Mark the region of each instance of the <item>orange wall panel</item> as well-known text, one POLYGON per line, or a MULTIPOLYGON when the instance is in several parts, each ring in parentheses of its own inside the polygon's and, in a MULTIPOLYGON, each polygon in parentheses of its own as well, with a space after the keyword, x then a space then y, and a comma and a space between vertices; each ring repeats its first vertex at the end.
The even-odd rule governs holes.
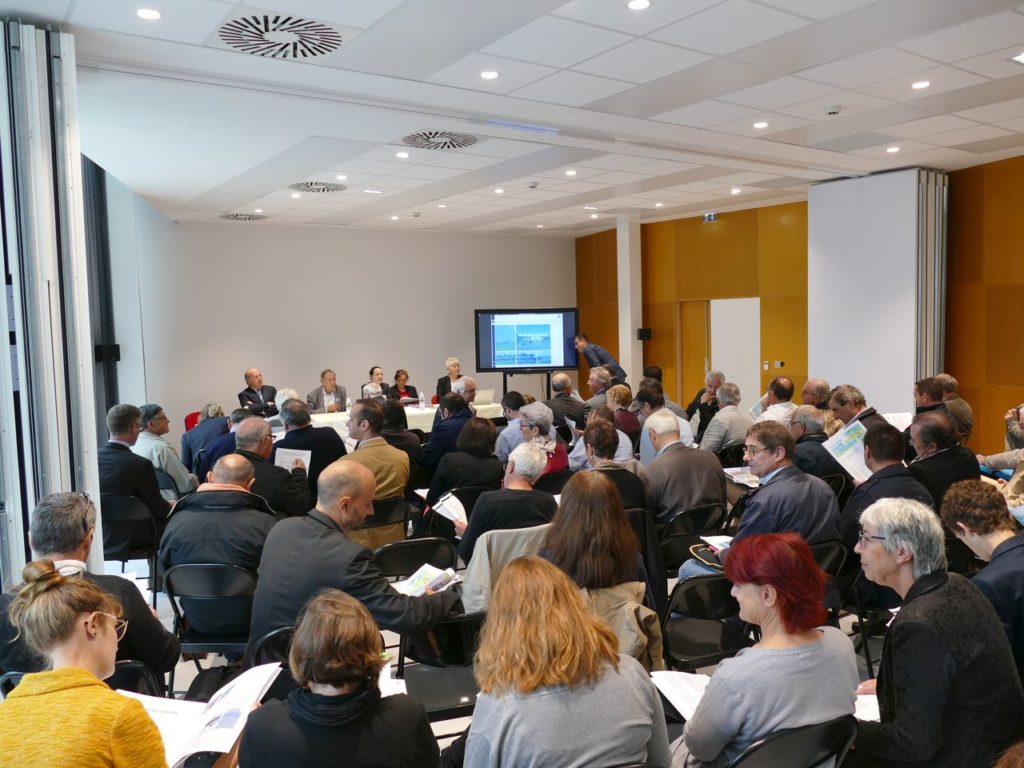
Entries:
POLYGON ((675 222, 659 222, 641 227, 642 271, 642 299, 644 303, 672 302, 676 297, 676 229, 675 222))

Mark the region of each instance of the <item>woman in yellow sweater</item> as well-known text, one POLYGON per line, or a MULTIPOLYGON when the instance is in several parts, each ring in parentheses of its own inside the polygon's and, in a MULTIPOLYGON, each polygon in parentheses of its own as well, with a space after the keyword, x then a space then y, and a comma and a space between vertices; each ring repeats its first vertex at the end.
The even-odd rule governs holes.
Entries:
POLYGON ((101 680, 113 673, 118 639, 127 627, 117 601, 92 583, 76 576, 66 577, 58 573, 50 560, 31 561, 23 571, 24 584, 9 609, 12 621, 30 646, 50 659, 52 670, 25 676, 15 690, 0 705, 0 755, 6 768, 45 766, 52 768, 166 768, 165 751, 159 732, 139 702, 111 691, 101 680))

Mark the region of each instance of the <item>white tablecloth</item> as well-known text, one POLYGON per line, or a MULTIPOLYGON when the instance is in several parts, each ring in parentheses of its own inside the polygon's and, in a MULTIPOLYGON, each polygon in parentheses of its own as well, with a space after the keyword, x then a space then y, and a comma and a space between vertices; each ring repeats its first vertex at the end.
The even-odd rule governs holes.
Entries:
MULTIPOLYGON (((412 405, 405 407, 409 429, 419 429, 428 434, 432 429, 434 417, 437 406, 429 405, 422 408, 412 405)), ((311 414, 311 419, 316 426, 332 426, 346 441, 350 448, 353 447, 348 439, 348 429, 349 413, 347 412, 311 414)), ((473 404, 478 417, 492 419, 502 417, 501 404, 493 403, 488 404, 473 404)))

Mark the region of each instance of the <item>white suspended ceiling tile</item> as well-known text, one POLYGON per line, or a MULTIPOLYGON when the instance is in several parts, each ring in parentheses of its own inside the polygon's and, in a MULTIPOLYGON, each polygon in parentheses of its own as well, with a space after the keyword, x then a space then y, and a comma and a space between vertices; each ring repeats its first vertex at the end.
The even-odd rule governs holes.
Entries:
POLYGON ((771 139, 771 134, 807 125, 809 121, 787 115, 776 113, 765 114, 759 112, 754 118, 749 117, 714 126, 714 130, 744 136, 771 139), (754 129, 754 123, 761 121, 769 123, 766 129, 754 129))
POLYGON ((741 172, 715 178, 714 181, 725 184, 742 185, 748 185, 766 181, 780 177, 776 175, 753 172, 741 172))
POLYGON ((67 19, 73 25, 139 36, 192 44, 200 44, 219 27, 222 22, 236 15, 230 3, 214 2, 207 0, 176 0, 172 3, 160 3, 158 7, 162 15, 158 21, 146 21, 137 17, 136 10, 146 5, 135 0, 103 0, 103 2, 77 2, 67 19))
POLYGON ((606 188, 609 185, 601 183, 593 183, 584 181, 579 182, 559 183, 549 186, 548 189, 556 191, 562 191, 570 193, 580 193, 598 190, 606 188))
POLYGON ((951 67, 942 66, 862 86, 859 89, 872 95, 895 101, 903 101, 922 98, 939 93, 965 88, 986 82, 987 78, 951 67), (927 81, 932 84, 926 89, 915 90, 911 86, 913 82, 927 81))
POLYGON ((557 199, 573 193, 548 189, 539 188, 532 190, 528 189, 524 191, 516 192, 515 196, 519 198, 528 198, 531 200, 541 201, 557 199))
POLYGON ((1011 135, 1011 131, 987 125, 979 125, 979 126, 930 135, 922 138, 926 142, 940 146, 947 147, 1011 135))
POLYGON ((886 134, 902 138, 914 138, 961 129, 975 127, 979 123, 950 115, 939 115, 933 117, 907 122, 885 127, 880 130, 886 134))
POLYGON ((953 113, 957 116, 982 123, 998 123, 1024 117, 1024 97, 1009 100, 953 113))
POLYGON ((617 185, 640 181, 651 178, 650 175, 624 171, 612 171, 591 177, 591 181, 596 184, 617 185))
POLYGON ((724 55, 784 34, 809 24, 808 20, 744 0, 726 0, 726 1, 649 35, 654 39, 713 54, 724 55))
POLYGON ((717 100, 738 104, 760 110, 772 110, 827 96, 836 93, 835 87, 812 81, 790 76, 786 76, 741 90, 719 95, 717 100))
POLYGON ((405 0, 373 0, 373 2, 337 2, 337 0, 253 0, 248 4, 267 10, 271 10, 316 21, 337 23, 361 29, 367 29, 388 13, 401 4, 405 0))
POLYGON ((517 97, 578 107, 632 87, 629 83, 568 71, 562 71, 516 91, 513 95, 517 97))
POLYGON ((461 175, 462 169, 446 168, 421 164, 412 167, 402 172, 404 177, 428 180, 442 180, 450 178, 454 176, 461 175))
POLYGON ((609 30, 553 16, 542 16, 483 48, 485 53, 528 61, 555 67, 568 67, 629 41, 630 36, 609 30))
POLYGON ((854 55, 795 73, 800 77, 830 84, 841 88, 854 89, 867 84, 934 67, 934 62, 916 55, 892 48, 883 48, 854 55))
POLYGON ((693 193, 704 193, 721 189, 722 185, 721 182, 705 181, 695 181, 669 188, 669 190, 688 194, 693 193))
POLYGON ((392 189, 414 189, 432 183, 432 180, 408 177, 403 174, 394 174, 376 179, 366 185, 370 188, 378 188, 384 185, 392 189))
POLYGON ((493 93, 506 94, 555 72, 554 68, 478 52, 474 52, 460 59, 426 78, 428 82, 439 83, 493 93), (483 71, 498 71, 498 79, 486 80, 480 76, 483 71))
POLYGON ((892 102, 856 91, 845 90, 834 92, 828 96, 781 108, 775 111, 795 117, 813 121, 822 121, 835 119, 836 115, 829 115, 831 107, 839 107, 840 111, 839 116, 847 116, 864 112, 890 105, 892 102))
POLYGON ((655 0, 647 9, 638 12, 629 10, 626 3, 621 0, 571 0, 551 12, 555 15, 593 24, 635 35, 645 35, 678 20, 694 14, 717 3, 722 0, 655 0))
MULTIPOLYGON (((563 182, 575 180, 581 180, 603 173, 601 169, 590 168, 580 165, 575 165, 571 166, 563 166, 549 169, 535 174, 530 178, 542 179, 546 179, 550 181, 556 181, 563 182), (576 170, 575 176, 567 176, 565 170, 576 170)), ((523 184, 527 183, 530 179, 524 179, 523 184)))
POLYGON ((1024 40, 1018 45, 1012 46, 971 58, 962 60, 956 62, 956 67, 993 79, 999 79, 1024 74, 1024 65, 1012 60, 1013 57, 1024 53, 1024 40))
POLYGON ((700 167, 699 165, 668 160, 659 160, 649 161, 630 169, 633 173, 640 173, 658 176, 692 170, 700 167))
POLYGON ((713 100, 707 100, 656 115, 652 119, 664 122, 695 127, 704 128, 757 114, 758 110, 746 107, 713 100))
POLYGON ((936 148, 935 145, 917 141, 901 139, 895 142, 857 150, 850 153, 866 157, 891 159, 898 165, 902 164, 899 159, 915 153, 936 148), (898 153, 890 153, 886 150, 892 146, 898 146, 900 150, 898 153))
POLYGON ((1010 11, 1004 11, 899 43, 900 48, 943 62, 953 62, 1024 42, 1024 16, 1010 11))
POLYGON ((501 162, 500 158, 487 157, 479 155, 473 155, 450 152, 440 153, 437 158, 426 162, 425 165, 468 170, 473 170, 485 167, 501 162))
POLYGON ((360 174, 368 174, 372 176, 388 175, 394 172, 401 171, 404 167, 401 162, 397 161, 391 162, 379 160, 364 159, 362 156, 348 161, 343 166, 344 170, 339 171, 339 173, 347 174, 349 172, 360 174))
POLYGON ((633 168, 644 164, 650 162, 650 158, 630 155, 621 155, 608 154, 590 158, 581 162, 580 166, 584 167, 609 170, 621 170, 633 168))
POLYGON ((1001 128, 1015 132, 1024 133, 1024 117, 1019 117, 1014 119, 998 122, 996 125, 1001 128))
POLYGON ((591 74, 624 80, 635 83, 645 83, 688 68, 709 60, 710 56, 678 47, 645 39, 638 39, 577 64, 573 69, 591 74))
POLYGON ((784 11, 817 20, 821 20, 845 13, 876 1, 874 0, 758 0, 763 4, 772 6, 784 11))
POLYGON ((433 154, 430 150, 425 150, 408 147, 398 142, 381 146, 360 155, 356 159, 361 161, 363 160, 380 161, 403 166, 411 166, 432 158, 433 154), (410 156, 405 159, 400 159, 395 155, 399 152, 405 152, 410 156))
POLYGON ((472 154, 509 159, 520 157, 545 149, 548 145, 540 143, 497 138, 483 138, 477 143, 463 150, 468 154, 472 154))

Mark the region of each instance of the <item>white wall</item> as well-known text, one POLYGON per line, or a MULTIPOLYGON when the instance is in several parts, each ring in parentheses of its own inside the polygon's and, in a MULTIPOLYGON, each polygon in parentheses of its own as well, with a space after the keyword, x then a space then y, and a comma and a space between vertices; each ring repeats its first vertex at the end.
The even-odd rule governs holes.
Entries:
MULTIPOLYGON (((119 257, 114 267, 118 342, 122 345, 119 383, 122 402, 160 402, 172 418, 172 442, 179 439, 184 414, 214 400, 227 411, 236 406, 246 367, 261 367, 267 384, 298 389, 303 396, 317 385, 320 370, 330 366, 355 400, 372 364, 384 367, 388 382, 398 366, 409 370, 411 383, 431 395, 449 354, 461 358, 463 374, 475 369, 474 308, 576 306, 573 239, 529 236, 386 231, 235 223, 211 224, 168 221, 133 195, 131 210, 120 196, 116 217, 122 221, 111 237, 119 257), (124 256, 134 246, 137 260, 124 256), (135 270, 139 289, 132 293, 135 270)), ((509 386, 542 396, 542 376, 516 376, 509 386)), ((478 375, 479 387, 495 387, 500 398, 501 374, 478 375)))
POLYGON ((826 378, 833 386, 843 383, 855 384, 879 412, 913 411, 912 389, 915 381, 918 189, 918 171, 909 170, 817 185, 808 190, 808 371, 811 376, 826 378))
POLYGON ((741 407, 749 409, 756 404, 761 394, 760 375, 761 352, 760 347, 760 298, 747 298, 710 300, 711 368, 723 371, 727 381, 737 384, 741 394, 741 407))

